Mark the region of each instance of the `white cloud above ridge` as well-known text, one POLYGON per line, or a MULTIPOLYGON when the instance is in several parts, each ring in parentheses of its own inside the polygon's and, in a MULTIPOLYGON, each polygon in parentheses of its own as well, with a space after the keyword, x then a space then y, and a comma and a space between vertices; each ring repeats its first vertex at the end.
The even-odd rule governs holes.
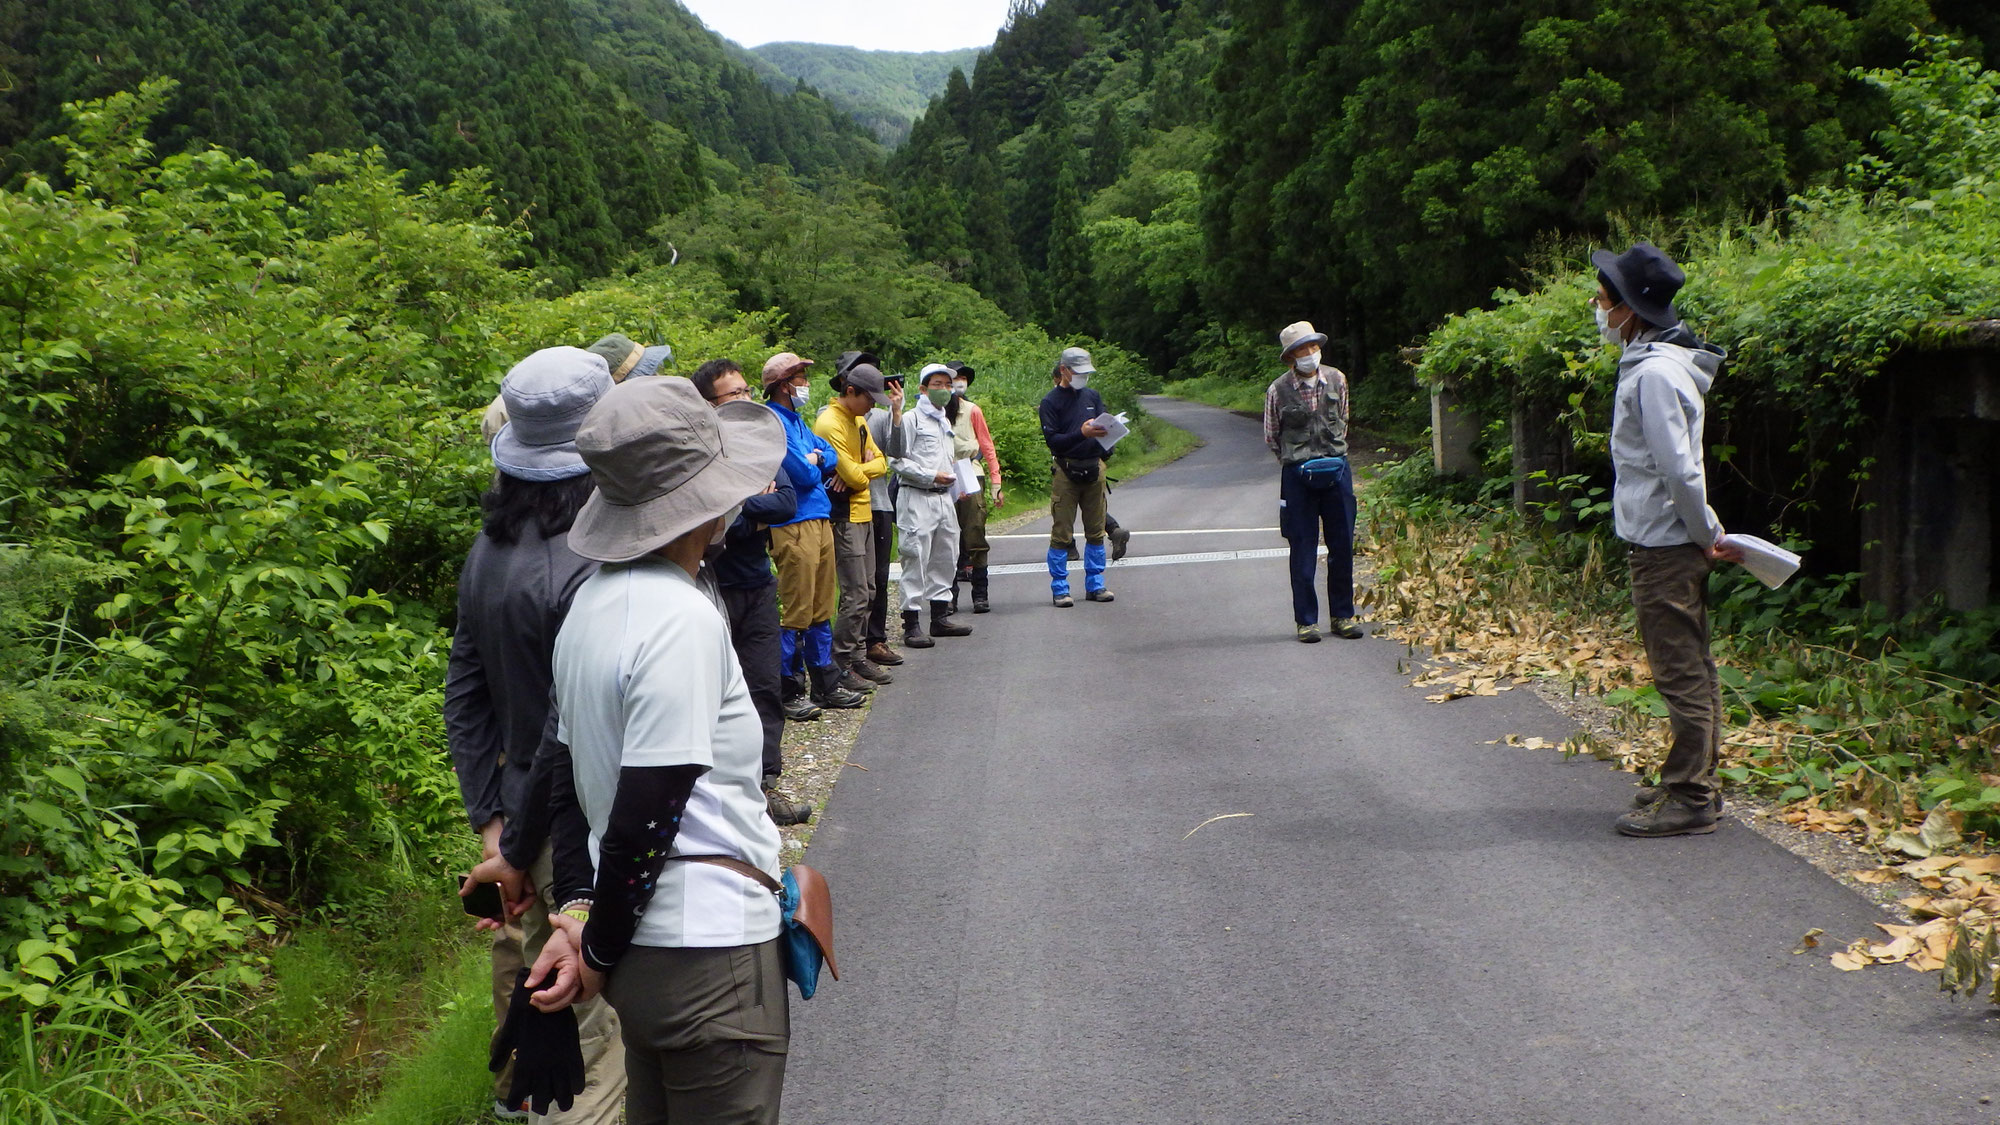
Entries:
POLYGON ((679 0, 713 31, 748 48, 774 42, 822 43, 888 51, 938 51, 989 46, 1005 20, 1009 0, 679 0))

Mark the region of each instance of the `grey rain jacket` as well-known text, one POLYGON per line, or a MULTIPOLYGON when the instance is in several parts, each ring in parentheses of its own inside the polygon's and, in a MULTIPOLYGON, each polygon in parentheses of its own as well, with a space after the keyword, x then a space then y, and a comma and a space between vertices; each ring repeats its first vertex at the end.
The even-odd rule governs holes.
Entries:
POLYGON ((599 566, 568 549, 566 534, 544 539, 531 519, 513 544, 499 544, 482 531, 475 540, 459 579, 457 624, 450 655, 443 705, 448 745, 468 817, 476 829, 498 814, 505 818, 501 849, 512 865, 525 871, 539 854, 549 831, 549 759, 556 728, 551 696, 553 643, 577 588, 599 566))
POLYGON ((1683 327, 1667 330, 1652 329, 1624 347, 1620 360, 1609 447, 1616 475, 1613 502, 1615 531, 1620 538, 1638 546, 1659 547, 1692 543, 1707 548, 1723 533, 1719 521, 1707 502, 1704 462, 1704 399, 1726 355, 1722 350, 1700 340, 1683 327))

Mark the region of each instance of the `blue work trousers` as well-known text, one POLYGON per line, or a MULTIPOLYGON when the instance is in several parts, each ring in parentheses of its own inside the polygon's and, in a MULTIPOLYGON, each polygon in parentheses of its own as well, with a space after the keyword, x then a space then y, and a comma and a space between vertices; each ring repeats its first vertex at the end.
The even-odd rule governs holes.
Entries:
POLYGON ((1328 550, 1327 573, 1329 614, 1336 619, 1354 617, 1352 551, 1357 509, 1350 472, 1342 470, 1337 485, 1318 490, 1307 485, 1297 465, 1284 465, 1281 471, 1280 530, 1289 542, 1289 563, 1295 624, 1316 625, 1319 620, 1319 607, 1315 588, 1317 550, 1323 533, 1328 550))

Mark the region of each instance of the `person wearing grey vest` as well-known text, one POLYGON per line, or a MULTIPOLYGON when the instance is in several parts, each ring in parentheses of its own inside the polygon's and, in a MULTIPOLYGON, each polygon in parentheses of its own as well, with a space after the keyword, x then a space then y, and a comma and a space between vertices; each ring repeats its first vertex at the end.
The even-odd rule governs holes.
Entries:
POLYGON ((1280 332, 1281 358, 1289 370, 1269 384, 1262 421, 1266 443, 1280 462, 1280 530, 1289 543, 1289 560, 1296 639, 1309 644, 1319 642, 1319 606, 1315 588, 1318 548, 1322 532, 1328 549, 1327 574, 1330 631, 1341 638, 1358 639, 1364 635, 1356 622, 1353 599, 1352 548, 1356 510, 1351 474, 1346 463, 1349 402, 1346 378, 1339 369, 1320 364, 1321 348, 1328 338, 1304 320, 1287 326, 1280 332))

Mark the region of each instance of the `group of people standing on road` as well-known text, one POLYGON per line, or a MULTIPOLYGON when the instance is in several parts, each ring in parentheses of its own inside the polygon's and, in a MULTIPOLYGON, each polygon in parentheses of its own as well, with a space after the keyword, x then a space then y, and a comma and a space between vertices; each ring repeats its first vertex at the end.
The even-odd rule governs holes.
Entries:
MULTIPOLYGON (((918 650, 973 631, 955 619, 963 587, 974 615, 991 610, 985 515, 1004 498, 1001 464, 965 362, 926 364, 907 410, 903 381, 867 352, 846 352, 833 365, 830 400, 808 424, 812 360, 782 352, 761 364, 756 392, 739 363, 716 358, 684 378, 658 377, 673 353, 614 333, 586 348, 544 347, 510 369, 482 424, 496 470, 461 578, 445 710, 454 770, 484 854, 460 894, 497 884, 500 906, 479 923, 494 932, 496 1114, 507 1119, 545 1111, 561 1122, 776 1121, 788 1033, 787 991, 777 952, 779 906, 755 872, 778 879, 779 826, 810 820, 812 807, 782 789, 784 724, 860 705, 905 659, 890 643, 888 553, 901 544, 901 646, 918 650)), ((1049 436, 1072 519, 1084 513, 1087 598, 1112 601, 1103 581, 1107 527, 1101 426, 1091 420, 1049 436)), ((1064 351, 1042 418, 1102 415, 1087 351, 1064 351)), ((1052 587, 1067 606, 1067 556, 1051 550, 1052 587)))
MULTIPOLYGON (((711 359, 686 378, 656 377, 673 353, 610 334, 588 348, 545 347, 514 365, 484 420, 495 472, 461 578, 445 708, 453 765, 484 855, 460 893, 497 883, 502 907, 480 924, 495 930, 496 1112, 506 1118, 549 1110, 561 1122, 777 1121, 789 1035, 788 995, 779 950, 779 826, 809 820, 813 808, 780 789, 783 725, 863 703, 905 659, 889 642, 888 552, 901 544, 901 644, 919 650, 973 631, 954 617, 965 586, 975 615, 991 609, 985 513, 1003 499, 1001 465, 966 363, 930 363, 918 371, 915 402, 873 354, 848 351, 833 364, 830 401, 807 423, 813 360, 782 352, 760 365, 757 391, 735 361, 711 359)), ((1631 584, 1642 636, 1674 733, 1660 780, 1616 826, 1630 836, 1661 836, 1713 830, 1721 700, 1707 633, 1705 578, 1715 559, 1741 559, 1707 504, 1701 453, 1703 397, 1723 357, 1683 327, 1671 301, 1685 277, 1667 256, 1643 242, 1621 255, 1599 253, 1595 318, 1622 356, 1611 437, 1617 533, 1631 544, 1631 584)), ((1280 529, 1288 541, 1296 639, 1318 642, 1317 556, 1325 539, 1331 632, 1359 638, 1351 571, 1356 502, 1348 459, 1349 392, 1345 374, 1320 360, 1327 337, 1302 320, 1280 331, 1281 374, 1267 388, 1262 435, 1279 462, 1280 529)), ((1108 419, 1087 350, 1064 349, 1038 411, 1051 462, 1052 531, 1046 558, 1053 606, 1074 607, 1069 564, 1081 559, 1085 601, 1113 602, 1104 574, 1120 532, 1107 513, 1108 419)))

